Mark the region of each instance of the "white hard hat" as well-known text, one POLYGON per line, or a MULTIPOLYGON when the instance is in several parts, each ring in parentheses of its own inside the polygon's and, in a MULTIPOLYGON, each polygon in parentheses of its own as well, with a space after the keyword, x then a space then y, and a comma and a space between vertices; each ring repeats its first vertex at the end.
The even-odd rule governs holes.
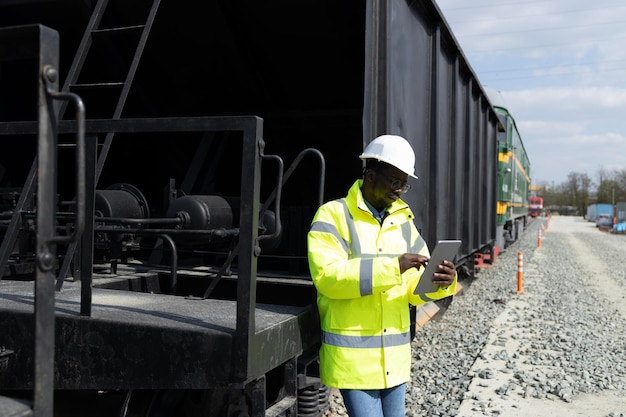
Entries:
POLYGON ((395 167, 413 178, 417 178, 414 174, 415 154, 409 142, 403 137, 395 135, 381 135, 368 144, 360 156, 360 159, 376 159, 391 165, 395 167))

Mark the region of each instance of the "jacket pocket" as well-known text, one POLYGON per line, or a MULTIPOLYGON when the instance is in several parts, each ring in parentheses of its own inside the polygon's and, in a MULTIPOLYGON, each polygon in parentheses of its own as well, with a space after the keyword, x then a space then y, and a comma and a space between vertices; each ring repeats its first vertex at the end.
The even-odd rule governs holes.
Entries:
POLYGON ((381 315, 379 303, 375 301, 374 296, 368 296, 353 300, 333 300, 333 304, 329 306, 329 311, 330 317, 329 324, 332 329, 347 330, 373 330, 381 328, 381 315))

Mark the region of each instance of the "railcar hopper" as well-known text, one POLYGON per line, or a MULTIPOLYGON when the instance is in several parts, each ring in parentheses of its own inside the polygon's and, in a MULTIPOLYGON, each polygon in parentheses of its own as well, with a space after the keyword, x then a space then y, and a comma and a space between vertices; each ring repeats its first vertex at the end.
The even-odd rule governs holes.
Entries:
MULTIPOLYGON (((219 387, 232 380, 231 373, 233 338, 236 328, 236 301, 170 295, 93 287, 91 317, 80 316, 80 282, 66 282, 62 291, 57 293, 55 308, 57 329, 55 387, 59 389, 119 389, 130 388, 171 389, 203 389, 219 387)), ((269 304, 257 304, 255 311, 255 345, 251 346, 255 360, 246 379, 258 377, 301 353, 304 346, 312 345, 314 337, 301 331, 310 327, 312 312, 310 306, 293 306, 269 304), (281 340, 290 342, 282 344, 272 342, 281 340)), ((33 281, 3 281, 0 295, 2 315, 7 319, 0 321, 0 333, 18 338, 4 341, 4 345, 15 352, 9 362, 10 371, 0 378, 2 388, 23 389, 32 387, 32 344, 33 281)), ((148 273, 138 277, 120 276, 105 279, 102 285, 106 287, 133 286, 142 287, 152 278, 148 273)))

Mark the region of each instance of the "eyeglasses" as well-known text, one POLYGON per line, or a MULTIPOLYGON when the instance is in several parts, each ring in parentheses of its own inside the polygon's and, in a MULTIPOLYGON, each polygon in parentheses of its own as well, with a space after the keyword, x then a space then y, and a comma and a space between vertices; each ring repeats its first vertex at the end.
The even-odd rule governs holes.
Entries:
POLYGON ((389 181, 390 185, 393 190, 400 190, 402 194, 403 194, 409 191, 411 187, 411 185, 406 182, 396 178, 392 176, 388 176, 383 173, 380 173, 389 181))

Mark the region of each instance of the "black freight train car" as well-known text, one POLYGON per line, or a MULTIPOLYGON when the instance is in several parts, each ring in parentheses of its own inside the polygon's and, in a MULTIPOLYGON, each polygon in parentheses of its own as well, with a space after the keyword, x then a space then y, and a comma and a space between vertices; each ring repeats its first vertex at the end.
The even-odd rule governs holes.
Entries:
POLYGON ((441 237, 464 240, 457 262, 460 270, 471 274, 474 254, 494 244, 497 117, 434 1, 290 2, 143 0, 0 1, 0 299, 0 390, 6 396, 33 397, 36 415, 213 416, 320 416, 329 392, 316 379, 318 334, 313 290, 307 271, 305 237, 311 217, 322 200, 342 196, 361 170, 358 155, 369 140, 381 133, 402 134, 416 149, 416 181, 406 197, 416 214, 416 223, 431 246, 441 237), (83 129, 74 121, 81 97, 87 113, 83 129), (44 297, 51 281, 57 289, 55 305, 44 297), (61 40, 58 62, 53 57, 56 32, 61 40), (69 242, 81 224, 85 224, 81 239, 69 242), (77 130, 85 133, 83 145, 75 146, 77 130), (54 367, 35 366, 54 357, 54 367), (41 312, 55 311, 54 320, 41 312), (50 409, 54 386, 55 410, 50 409))

